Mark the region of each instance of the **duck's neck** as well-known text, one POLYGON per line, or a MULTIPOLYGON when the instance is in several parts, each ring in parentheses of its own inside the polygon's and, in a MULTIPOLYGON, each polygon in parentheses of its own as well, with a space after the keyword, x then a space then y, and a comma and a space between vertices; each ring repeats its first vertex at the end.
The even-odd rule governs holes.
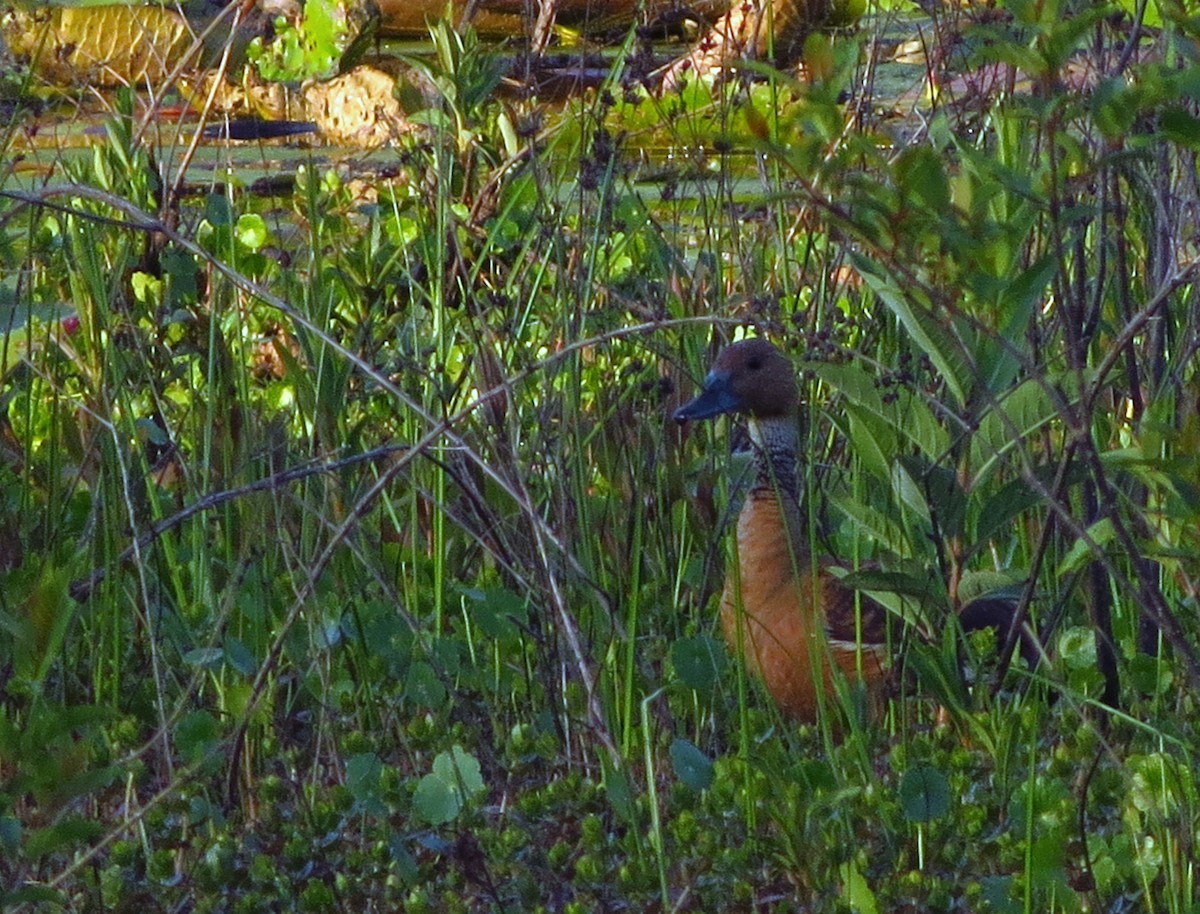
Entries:
POLYGON ((797 426, 793 416, 766 418, 750 418, 749 430, 754 449, 756 473, 755 489, 769 489, 783 496, 794 504, 798 502, 797 456, 798 438, 797 426))

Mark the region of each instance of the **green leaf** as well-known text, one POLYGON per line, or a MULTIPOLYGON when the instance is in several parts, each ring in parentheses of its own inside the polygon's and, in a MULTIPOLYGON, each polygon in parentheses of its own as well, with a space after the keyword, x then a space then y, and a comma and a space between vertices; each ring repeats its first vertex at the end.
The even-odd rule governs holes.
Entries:
POLYGON ((413 808, 427 822, 432 825, 442 825, 456 818, 462 806, 461 796, 453 786, 433 774, 423 776, 413 794, 413 808))
POLYGON ((845 412, 850 422, 844 432, 854 452, 865 467, 881 480, 889 479, 891 455, 897 451, 897 441, 894 426, 890 416, 886 416, 881 397, 872 377, 857 366, 830 363, 806 362, 801 365, 803 370, 810 371, 845 397, 847 403, 845 412))
POLYGON ((1007 483, 985 500, 979 511, 979 519, 976 534, 977 541, 976 548, 982 547, 994 534, 1006 532, 1013 519, 1041 502, 1042 496, 1023 479, 1016 479, 1007 483))
POLYGON ((929 574, 921 576, 899 571, 886 571, 871 569, 866 569, 846 573, 840 579, 844 586, 865 592, 897 594, 916 598, 923 601, 935 600, 945 592, 941 583, 934 583, 935 579, 929 574))
POLYGON ((439 825, 453 820, 461 810, 467 799, 484 791, 484 786, 478 761, 456 744, 450 752, 442 752, 435 758, 432 772, 424 776, 419 783, 413 797, 414 808, 430 825, 439 825))
POLYGON ((231 634, 227 634, 224 643, 224 658, 227 664, 233 669, 244 676, 251 676, 256 672, 258 664, 253 654, 242 640, 231 634))
POLYGON ((960 406, 966 403, 975 371, 970 355, 942 322, 924 306, 913 303, 891 279, 877 275, 870 269, 861 269, 860 273, 869 286, 900 321, 914 342, 930 359, 960 406))
POLYGON ((377 794, 383 767, 382 762, 378 755, 372 752, 356 754, 346 761, 346 784, 352 795, 357 799, 363 799, 377 794))
POLYGON ((1030 323, 1044 298, 1058 266, 1057 258, 1047 255, 1009 282, 1000 295, 997 305, 1003 318, 998 329, 998 337, 983 336, 976 347, 977 371, 985 389, 997 395, 1012 384, 1022 369, 1022 362, 1018 355, 1027 354, 1026 335, 1030 323))
POLYGON ((900 457, 898 464, 912 480, 920 496, 920 502, 909 502, 914 509, 926 513, 935 512, 944 536, 958 536, 961 532, 966 506, 966 496, 959 484, 957 475, 952 468, 931 462, 925 455, 900 457))
POLYGON ((446 689, 429 663, 422 661, 416 661, 409 667, 405 685, 405 696, 419 706, 433 708, 439 707, 446 701, 447 695, 446 689))
POLYGON ((1034 380, 1027 380, 998 401, 997 407, 983 415, 971 442, 972 466, 976 468, 970 488, 975 488, 991 472, 995 470, 1005 456, 1020 446, 1023 441, 1057 417, 1057 407, 1044 388, 1034 380))
POLYGON ((628 776, 623 769, 611 766, 607 758, 603 758, 604 782, 605 790, 608 801, 615 812, 627 822, 632 823, 637 821, 637 808, 633 798, 633 793, 628 776))
POLYGON ((24 849, 25 856, 33 861, 51 853, 79 848, 93 840, 103 832, 105 826, 99 820, 76 815, 68 815, 62 820, 50 826, 29 832, 24 849))
POLYGON ((1171 664, 1163 658, 1140 653, 1128 659, 1127 666, 1128 683, 1136 690, 1149 696, 1160 696, 1166 694, 1174 680, 1171 664))
POLYGON ((1200 149, 1200 119, 1180 107, 1172 107, 1160 113, 1159 122, 1162 134, 1168 139, 1180 145, 1193 149, 1200 149))
POLYGON ((890 479, 892 456, 900 450, 900 441, 907 440, 932 460, 940 458, 950 446, 946 431, 923 399, 907 391, 900 391, 896 403, 885 404, 876 385, 876 379, 857 365, 806 362, 801 365, 802 370, 810 372, 844 396, 847 402, 846 412, 852 422, 845 434, 857 454, 880 479, 890 479))
POLYGON ((88 770, 56 785, 53 792, 53 801, 57 804, 65 804, 70 801, 96 792, 109 786, 121 776, 122 772, 117 765, 110 765, 105 767, 88 770))
POLYGON ((911 146, 901 154, 896 164, 896 177, 901 192, 905 197, 918 202, 928 209, 940 214, 946 211, 950 204, 949 186, 941 158, 929 146, 911 146))
POLYGON ((220 665, 224 656, 224 650, 219 647, 209 647, 205 648, 198 648, 185 652, 182 657, 183 662, 188 665, 209 669, 214 669, 220 665))
POLYGON ((928 765, 917 765, 905 771, 901 778, 899 786, 899 799, 906 818, 911 822, 920 823, 933 821, 945 815, 949 808, 950 798, 949 785, 947 780, 940 770, 928 765))
POLYGON ((1111 519, 1103 518, 1087 528, 1087 539, 1081 537, 1074 542, 1067 554, 1060 563, 1056 572, 1058 576, 1064 577, 1077 571, 1092 557, 1092 545, 1101 550, 1114 538, 1115 532, 1111 519))
POLYGON ((671 646, 669 652, 671 667, 680 680, 689 687, 706 695, 710 694, 721 679, 728 665, 728 656, 724 647, 715 639, 705 635, 677 639, 671 646))
POLYGON ((1013 893, 1014 877, 1010 875, 1002 876, 987 876, 980 880, 981 894, 987 905, 987 909, 998 914, 1020 914, 1024 909, 1013 893))
POLYGON ((479 761, 456 744, 450 752, 442 752, 435 759, 433 767, 434 774, 462 789, 468 796, 483 792, 484 788, 479 761))
POLYGON ((265 221, 261 215, 254 213, 246 213, 238 217, 235 232, 237 240, 252 252, 256 252, 266 245, 270 238, 270 231, 265 221))
POLYGON ((698 791, 707 790, 711 785, 714 778, 712 763, 699 749, 687 740, 675 739, 670 746, 670 755, 676 776, 689 787, 698 791))
POLYGON ((862 410, 849 406, 846 411, 849 421, 845 436, 853 452, 863 467, 879 479, 886 480, 891 477, 891 456, 896 452, 895 437, 887 427, 872 418, 862 410))
POLYGON ((1024 578, 1015 571, 1001 572, 990 570, 968 570, 963 573, 958 585, 957 596, 961 605, 965 606, 974 600, 986 597, 992 597, 1017 601, 1024 587, 1024 578))
POLYGON ((1074 670, 1095 668, 1097 663, 1097 649, 1095 632, 1090 628, 1082 626, 1073 626, 1062 632, 1057 640, 1057 653, 1068 668, 1074 670))
POLYGON ((47 886, 28 885, 9 891, 0 891, 0 910, 8 910, 25 905, 38 905, 47 904, 60 908, 66 906, 66 901, 63 895, 57 891, 47 886))
POLYGON ((832 500, 835 507, 840 511, 862 532, 866 534, 886 549, 898 555, 907 555, 910 551, 910 544, 903 527, 893 518, 850 497, 840 497, 832 500))
POLYGON ((178 722, 175 732, 176 749, 188 760, 192 762, 200 760, 221 737, 221 728, 216 718, 207 711, 196 711, 185 715, 178 722))
POLYGON ((892 491, 897 504, 905 505, 920 518, 926 521, 931 520, 930 507, 926 500, 924 487, 920 479, 919 465, 909 461, 900 460, 893 464, 890 480, 892 491), (916 479, 912 471, 914 467, 919 467, 916 479))
POLYGON ((503 587, 496 587, 482 591, 471 589, 464 589, 462 593, 475 603, 470 612, 470 619, 485 634, 498 640, 515 638, 520 632, 520 628, 528 624, 528 605, 526 599, 503 587))
POLYGON ((842 895, 851 912, 858 914, 877 914, 878 907, 877 901, 866 879, 854 862, 846 862, 839 867, 842 884, 842 895))
POLYGON ((375 815, 385 815, 388 810, 381 797, 381 783, 383 764, 379 756, 374 753, 361 753, 353 756, 346 762, 346 785, 360 809, 375 815))

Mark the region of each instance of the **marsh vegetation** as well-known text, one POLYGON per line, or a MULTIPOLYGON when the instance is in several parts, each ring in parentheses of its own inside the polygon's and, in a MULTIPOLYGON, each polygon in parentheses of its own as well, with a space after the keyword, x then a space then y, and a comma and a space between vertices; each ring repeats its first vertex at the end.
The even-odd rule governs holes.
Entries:
MULTIPOLYGON (((1195 911, 1197 903, 1200 514, 1197 264, 1198 24, 1173 3, 1138 5, 1010 0, 921 16, 877 10, 854 30, 808 39, 802 76, 755 64, 660 95, 622 77, 637 36, 619 48, 607 83, 559 107, 496 95, 495 49, 440 25, 420 66, 436 92, 413 116, 422 128, 372 156, 389 167, 355 171, 355 156, 313 149, 290 159, 295 181, 264 197, 234 167, 183 180, 178 139, 145 129, 154 102, 129 89, 105 97, 104 143, 27 168, 19 111, 0 138, 0 906, 51 911, 1195 911), (829 551, 863 570, 854 581, 889 607, 897 664, 885 712, 871 717, 850 690, 810 727, 787 723, 721 644, 715 614, 743 465, 721 429, 681 432, 670 420, 723 340, 766 334, 803 368, 804 504, 829 551), (959 638, 953 610, 974 595, 999 591, 1019 603, 1047 651, 1035 670, 986 633, 959 638)), ((5 86, 28 95, 32 81, 14 73, 5 86)))

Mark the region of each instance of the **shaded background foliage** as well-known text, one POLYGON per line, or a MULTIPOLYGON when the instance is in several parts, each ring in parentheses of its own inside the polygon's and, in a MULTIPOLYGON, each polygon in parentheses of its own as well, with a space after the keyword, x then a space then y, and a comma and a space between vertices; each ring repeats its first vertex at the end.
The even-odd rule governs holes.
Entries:
POLYGON ((492 50, 438 26, 425 69, 439 96, 419 117, 429 128, 396 151, 394 174, 363 182, 333 170, 303 169, 293 195, 265 204, 232 180, 183 203, 161 194, 175 180, 137 130, 131 92, 116 98, 105 144, 27 189, 7 171, 3 215, 0 561, 0 861, 6 904, 210 909, 594 910, 627 906, 706 910, 1190 910, 1194 905, 1198 488, 1195 276, 1197 24, 1168 4, 1152 24, 1105 5, 1010 2, 993 12, 938 12, 920 118, 895 123, 870 89, 894 21, 882 15, 856 35, 809 39, 803 79, 749 63, 741 78, 653 97, 620 79, 559 112, 495 99, 492 50), (771 335, 804 369, 807 507, 834 555, 882 568, 853 578, 893 608, 901 675, 884 720, 869 722, 853 696, 803 731, 781 722, 713 636, 713 612, 741 458, 667 421, 721 341, 746 331, 771 335), (955 638, 954 608, 995 590, 1014 595, 1051 655, 1037 671, 1007 663, 1013 645, 955 638))

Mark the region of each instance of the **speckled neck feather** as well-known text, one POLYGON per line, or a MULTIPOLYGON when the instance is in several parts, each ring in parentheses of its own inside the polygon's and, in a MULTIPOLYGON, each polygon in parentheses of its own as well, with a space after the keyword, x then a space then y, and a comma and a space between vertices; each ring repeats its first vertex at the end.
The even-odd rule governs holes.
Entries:
POLYGON ((794 416, 763 418, 751 418, 749 424, 750 435, 754 448, 756 473, 755 490, 766 489, 789 497, 793 504, 798 502, 797 454, 798 434, 794 416))

